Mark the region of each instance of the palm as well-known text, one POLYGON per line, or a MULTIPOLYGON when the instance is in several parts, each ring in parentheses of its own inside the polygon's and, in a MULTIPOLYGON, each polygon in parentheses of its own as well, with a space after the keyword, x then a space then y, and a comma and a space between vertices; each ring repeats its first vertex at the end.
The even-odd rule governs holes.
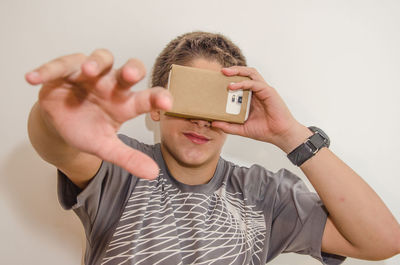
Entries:
POLYGON ((67 143, 83 151, 94 154, 101 154, 110 149, 110 142, 114 141, 115 134, 123 122, 135 116, 130 113, 128 103, 133 96, 133 92, 119 91, 114 88, 107 88, 106 92, 100 93, 100 90, 95 86, 92 90, 88 90, 72 85, 63 83, 59 85, 45 84, 40 93, 40 103, 43 110, 50 115, 53 125, 67 143))
POLYGON ((274 102, 266 100, 264 102, 256 97, 253 97, 250 115, 243 127, 243 134, 251 138, 263 141, 271 142, 274 135, 278 135, 288 129, 293 118, 287 109, 281 107, 284 102, 274 102), (281 106, 276 107, 277 103, 281 106))

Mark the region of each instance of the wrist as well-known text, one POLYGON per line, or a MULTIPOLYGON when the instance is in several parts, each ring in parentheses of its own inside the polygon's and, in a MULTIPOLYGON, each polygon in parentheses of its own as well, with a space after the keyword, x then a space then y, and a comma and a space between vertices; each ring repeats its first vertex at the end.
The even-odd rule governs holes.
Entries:
POLYGON ((299 123, 297 123, 291 127, 288 131, 281 135, 277 138, 274 144, 287 154, 288 154, 297 147, 301 144, 309 137, 313 135, 313 132, 305 126, 299 123))

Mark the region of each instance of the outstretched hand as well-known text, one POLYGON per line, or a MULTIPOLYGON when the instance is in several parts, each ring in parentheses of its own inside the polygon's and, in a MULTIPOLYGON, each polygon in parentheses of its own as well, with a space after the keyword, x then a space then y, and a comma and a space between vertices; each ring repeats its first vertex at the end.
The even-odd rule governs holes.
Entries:
POLYGON ((145 77, 145 68, 139 60, 131 59, 119 69, 113 69, 113 56, 109 51, 102 49, 94 51, 89 57, 82 54, 75 54, 61 57, 51 61, 26 74, 25 78, 32 85, 42 85, 39 95, 39 103, 43 119, 48 127, 53 130, 69 145, 83 152, 95 155, 102 159, 118 165, 139 177, 151 179, 158 175, 158 167, 154 161, 146 155, 129 147, 119 140, 116 133, 124 122, 137 116, 155 109, 166 110, 170 109, 172 105, 172 98, 166 89, 159 87, 134 92, 129 89, 145 77))

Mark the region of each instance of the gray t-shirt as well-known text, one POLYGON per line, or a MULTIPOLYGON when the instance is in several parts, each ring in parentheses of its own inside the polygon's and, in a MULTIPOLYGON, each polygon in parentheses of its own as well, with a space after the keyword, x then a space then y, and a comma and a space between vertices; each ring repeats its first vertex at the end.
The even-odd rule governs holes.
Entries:
POLYGON ((135 177, 120 167, 104 161, 96 175, 85 189, 81 190, 59 171, 58 176, 58 190, 59 200, 63 208, 74 210, 83 223, 87 238, 85 264, 167 264, 264 264, 283 252, 293 252, 310 255, 325 264, 333 265, 342 263, 344 257, 321 253, 321 241, 327 217, 327 213, 317 195, 309 191, 301 179, 284 168, 275 173, 255 164, 249 168, 239 166, 220 158, 214 176, 206 185, 187 185, 179 182, 171 176, 164 162, 159 144, 147 145, 121 134, 119 138, 128 145, 147 154, 157 162, 160 168, 160 175, 154 180, 146 180, 135 177))

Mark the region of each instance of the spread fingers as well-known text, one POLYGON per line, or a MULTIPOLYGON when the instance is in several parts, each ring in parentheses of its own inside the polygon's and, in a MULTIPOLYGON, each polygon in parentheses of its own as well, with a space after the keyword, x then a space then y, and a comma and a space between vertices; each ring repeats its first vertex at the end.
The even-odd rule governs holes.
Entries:
POLYGON ((129 59, 123 66, 117 70, 116 75, 117 80, 120 88, 125 89, 129 88, 140 81, 145 77, 146 73, 145 67, 143 63, 139 60, 135 59, 129 59))
POLYGON ((25 78, 30 84, 35 85, 48 82, 54 81, 58 79, 63 79, 80 71, 80 67, 82 63, 86 60, 86 55, 78 53, 80 54, 74 54, 60 57, 46 63, 32 71, 27 73, 25 76, 25 78))

